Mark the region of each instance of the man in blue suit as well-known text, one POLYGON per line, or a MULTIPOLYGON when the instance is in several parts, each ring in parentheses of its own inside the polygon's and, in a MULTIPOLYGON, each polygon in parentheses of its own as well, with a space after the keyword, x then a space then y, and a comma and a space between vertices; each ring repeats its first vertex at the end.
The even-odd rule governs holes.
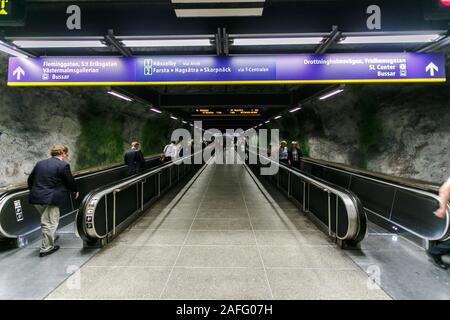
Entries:
POLYGON ((75 193, 75 200, 80 196, 74 179, 71 173, 70 166, 67 162, 69 149, 64 145, 55 145, 51 150, 51 158, 40 161, 36 164, 28 179, 28 186, 30 189, 29 200, 30 204, 34 204, 41 215, 41 224, 43 236, 42 243, 40 249, 40 258, 57 251, 60 247, 55 244, 55 235, 59 223, 60 213, 59 207, 63 206, 70 201, 70 192, 75 193))
POLYGON ((138 173, 144 170, 146 165, 145 159, 141 150, 140 149, 140 144, 137 142, 132 142, 131 147, 131 149, 126 152, 124 156, 124 162, 128 167, 128 175, 130 176, 138 173))

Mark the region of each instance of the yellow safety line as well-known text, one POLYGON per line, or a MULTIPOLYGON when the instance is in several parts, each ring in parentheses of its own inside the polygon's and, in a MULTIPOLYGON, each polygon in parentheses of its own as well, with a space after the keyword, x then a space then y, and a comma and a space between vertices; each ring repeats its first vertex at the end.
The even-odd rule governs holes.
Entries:
POLYGON ((266 80, 234 81, 184 81, 162 82, 8 82, 7 86, 126 86, 131 85, 135 86, 140 85, 219 85, 242 84, 242 85, 249 84, 324 84, 347 83, 406 83, 429 82, 435 83, 436 82, 446 82, 447 78, 413 78, 411 79, 378 79, 330 80, 266 80))

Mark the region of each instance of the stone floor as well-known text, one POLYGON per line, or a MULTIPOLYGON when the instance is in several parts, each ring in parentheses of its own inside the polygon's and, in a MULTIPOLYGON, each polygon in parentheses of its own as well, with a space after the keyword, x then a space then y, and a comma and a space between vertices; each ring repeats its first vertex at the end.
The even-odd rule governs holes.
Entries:
POLYGON ((370 281, 368 275, 343 251, 338 248, 320 231, 288 200, 280 194, 269 194, 262 185, 257 184, 243 165, 220 165, 212 164, 207 167, 191 187, 176 196, 168 194, 112 243, 101 250, 76 273, 49 295, 47 299, 390 299, 389 295, 370 281))
POLYGON ((25 248, 21 249, 9 249, 0 251, 0 299, 5 300, 28 299, 32 300, 43 299, 70 276, 73 272, 79 268, 91 258, 99 250, 95 249, 82 249, 82 240, 75 236, 73 223, 57 231, 61 238, 57 241, 61 248, 57 253, 43 258, 39 258, 39 254, 40 240, 34 242, 25 248))

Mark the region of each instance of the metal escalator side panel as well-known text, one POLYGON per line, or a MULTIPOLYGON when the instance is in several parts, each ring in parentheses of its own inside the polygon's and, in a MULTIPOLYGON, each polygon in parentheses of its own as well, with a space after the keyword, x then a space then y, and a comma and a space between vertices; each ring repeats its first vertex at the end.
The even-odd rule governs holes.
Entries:
MULTIPOLYGON (((450 238, 450 229, 449 225, 450 217, 450 207, 448 207, 445 219, 438 219, 432 214, 440 206, 439 197, 434 193, 374 178, 351 172, 347 172, 340 168, 336 168, 318 163, 311 160, 303 160, 303 165, 307 165, 313 167, 323 167, 326 171, 342 174, 348 174, 351 178, 348 188, 356 194, 361 201, 363 206, 373 217, 394 225, 418 237, 427 241, 442 241, 450 238)), ((331 175, 324 174, 325 180, 330 179, 331 175)))
POLYGON ((182 164, 180 160, 179 162, 170 162, 159 165, 152 169, 114 182, 92 191, 84 198, 77 216, 77 232, 83 240, 90 242, 107 237, 116 235, 116 231, 120 232, 136 219, 137 215, 141 212, 167 189, 177 182, 189 171, 196 170, 197 166, 182 164))
POLYGON ((310 185, 309 190, 310 194, 309 195, 309 204, 308 208, 311 213, 315 215, 315 217, 319 219, 322 223, 328 227, 329 222, 328 209, 328 194, 321 189, 313 185, 310 185))
MULTIPOLYGON (((367 219, 366 214, 357 196, 353 193, 346 189, 317 177, 310 173, 306 173, 300 170, 291 168, 284 164, 280 163, 280 168, 277 179, 268 179, 289 196, 293 196, 299 203, 303 203, 305 208, 310 212, 319 223, 328 229, 330 237, 334 233, 338 239, 355 243, 362 241, 367 234, 367 219), (290 183, 288 183, 289 188, 286 187, 285 176, 290 172, 290 183), (304 190, 306 197, 298 194, 298 190, 304 190), (296 183, 292 181, 297 179, 301 182, 296 183), (295 194, 290 194, 293 189, 295 194), (300 189, 299 183, 303 185, 300 189)), ((324 175, 324 170, 316 170, 311 166, 311 171, 315 171, 316 174, 324 175)), ((268 157, 262 156, 266 160, 272 161, 268 157)), ((254 172, 258 175, 260 173, 254 172)))
MULTIPOLYGON (((2 194, 0 201, 0 238, 17 238, 22 236, 26 236, 41 229, 40 219, 40 215, 36 208, 28 202, 29 189, 22 188, 10 190, 2 194), (16 207, 19 203, 23 215, 19 220, 16 213, 16 207)), ((127 167, 123 165, 119 165, 114 167, 95 172, 81 174, 75 177, 80 194, 79 200, 70 199, 72 202, 60 208, 60 226, 63 226, 73 221, 72 219, 64 219, 69 217, 77 211, 81 204, 81 201, 90 191, 122 179, 127 176, 127 167)), ((153 157, 146 159, 147 168, 152 168, 160 164, 159 157, 153 157)))
POLYGON ((448 225, 449 223, 447 214, 445 221, 435 216, 430 212, 430 208, 436 208, 439 206, 439 202, 435 199, 422 194, 404 190, 397 190, 390 220, 404 229, 414 234, 419 235, 431 241, 445 239, 448 235, 448 225))
POLYGON ((29 204, 28 199, 29 190, 23 190, 18 192, 11 192, 0 201, 0 237, 7 238, 16 238, 19 236, 25 235, 40 229, 40 214, 34 206, 29 204), (16 205, 20 205, 22 216, 18 218, 16 209, 16 205))
POLYGON ((387 219, 390 219, 390 214, 392 207, 392 203, 394 199, 395 193, 395 188, 391 186, 378 184, 378 183, 358 177, 353 177, 352 182, 351 180, 350 190, 356 194, 362 202, 365 208, 377 213, 387 219))
MULTIPOLYGON (((338 239, 359 242, 363 240, 366 235, 367 228, 366 223, 367 217, 359 199, 355 194, 350 191, 319 178, 296 169, 291 169, 311 179, 315 179, 319 183, 321 183, 323 187, 319 187, 310 184, 307 189, 306 206, 309 210, 317 218, 328 228, 333 232, 335 232, 338 239), (328 213, 328 192, 322 188, 331 188, 333 192, 330 196, 330 210, 328 213)), ((282 164, 281 166, 288 168, 286 165, 282 164)))
POLYGON ((328 181, 334 184, 347 189, 350 183, 350 175, 344 173, 331 170, 327 168, 325 168, 323 172, 323 176, 322 178, 326 181, 328 181))
POLYGON ((107 236, 109 230, 112 230, 112 216, 111 212, 112 206, 112 199, 106 196, 100 197, 97 196, 95 191, 93 191, 84 199, 76 218, 76 224, 77 234, 85 241, 90 241, 103 238, 107 236))
POLYGON ((350 191, 348 191, 352 199, 353 199, 354 205, 357 209, 358 215, 358 229, 353 241, 356 243, 363 241, 368 234, 368 220, 366 212, 363 205, 361 201, 357 195, 350 191))

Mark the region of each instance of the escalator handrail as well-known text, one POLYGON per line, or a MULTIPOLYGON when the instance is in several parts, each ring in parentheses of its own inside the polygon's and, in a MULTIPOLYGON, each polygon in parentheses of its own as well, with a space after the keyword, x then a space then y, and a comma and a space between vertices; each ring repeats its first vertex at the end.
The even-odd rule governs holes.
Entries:
POLYGON ((101 197, 107 194, 109 194, 115 191, 120 191, 124 190, 149 177, 154 175, 154 174, 158 173, 164 169, 171 167, 175 165, 181 164, 182 162, 188 156, 181 158, 174 161, 171 161, 166 164, 157 167, 157 168, 145 173, 140 174, 127 178, 123 179, 118 183, 114 183, 104 188, 100 188, 97 192, 101 197))
POLYGON ((437 192, 439 188, 438 184, 427 181, 404 178, 397 176, 392 176, 383 173, 352 167, 345 164, 307 157, 302 157, 300 160, 307 163, 319 165, 323 167, 330 168, 357 175, 361 175, 365 177, 371 177, 375 179, 390 183, 398 184, 402 186, 414 188, 425 191, 433 192, 437 192))
MULTIPOLYGON (((113 193, 122 191, 139 183, 154 175, 159 173, 166 169, 183 163, 185 159, 189 158, 194 159, 194 156, 199 153, 203 153, 203 150, 196 153, 190 154, 185 156, 161 165, 154 169, 148 172, 132 176, 121 180, 117 183, 113 183, 103 187, 97 188, 84 197, 77 214, 76 221, 78 220, 80 215, 83 217, 88 210, 94 212, 92 224, 95 220, 95 214, 97 206, 100 200, 105 196, 113 193)), ((89 236, 99 239, 105 238, 108 235, 102 236, 98 235, 93 227, 88 233, 83 226, 85 234, 89 233, 89 236)), ((81 236, 80 231, 76 232, 81 236)))
POLYGON ((294 170, 259 153, 259 156, 270 162, 280 166, 285 170, 305 180, 326 192, 329 192, 334 194, 342 200, 346 208, 348 215, 348 222, 349 226, 347 230, 347 234, 343 237, 338 237, 338 239, 343 240, 349 239, 358 235, 359 229, 359 214, 366 214, 358 211, 354 201, 350 195, 336 188, 331 185, 321 182, 298 171, 294 170))
MULTIPOLYGON (((4 207, 8 202, 12 198, 25 194, 29 192, 29 188, 25 186, 22 186, 17 188, 8 190, 0 195, 0 213, 2 212, 4 207)), ((121 164, 97 171, 88 173, 83 173, 76 176, 74 178, 76 181, 80 179, 105 173, 111 171, 119 169, 125 167, 126 165, 121 164)), ((12 235, 7 232, 3 229, 2 225, 0 223, 0 235, 7 238, 17 238, 17 235, 12 235)), ((78 211, 78 209, 66 213, 59 218, 62 219, 71 215, 72 215, 78 211)), ((21 236, 26 236, 40 229, 40 226, 20 235, 21 236)), ((156 160, 159 156, 154 155, 149 157, 145 158, 146 161, 156 160)))
MULTIPOLYGON (((301 161, 309 163, 333 170, 368 180, 378 183, 390 186, 396 188, 401 189, 435 199, 440 204, 440 200, 439 196, 431 192, 404 186, 381 180, 371 177, 363 176, 365 175, 355 173, 331 166, 324 165, 320 163, 309 160, 302 159, 301 161)), ((450 206, 448 203, 445 217, 446 221, 446 226, 444 231, 440 237, 435 239, 425 239, 431 241, 444 240, 449 237, 450 219, 450 206)), ((423 236, 412 230, 386 218, 369 209, 365 208, 367 210, 373 213, 387 221, 389 221, 409 232, 419 237, 424 239, 424 238, 423 236)))
MULTIPOLYGON (((105 173, 111 171, 126 167, 126 165, 122 163, 117 163, 107 166, 100 166, 97 171, 94 167, 92 172, 88 169, 83 170, 74 172, 74 179, 77 180, 77 179, 87 177, 101 173, 105 173)), ((12 185, 8 187, 4 187, 0 188, 0 201, 7 194, 13 192, 20 191, 28 189, 26 182, 22 182, 15 185, 12 185)), ((161 156, 157 154, 156 154, 145 157, 145 161, 155 160, 161 156)))

